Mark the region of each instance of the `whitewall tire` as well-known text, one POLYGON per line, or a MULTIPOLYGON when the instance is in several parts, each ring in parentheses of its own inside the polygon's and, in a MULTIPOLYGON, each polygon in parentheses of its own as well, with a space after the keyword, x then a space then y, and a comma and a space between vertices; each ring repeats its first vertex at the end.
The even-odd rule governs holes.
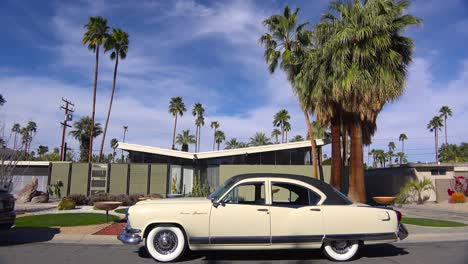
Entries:
POLYGON ((328 241, 324 243, 323 248, 323 252, 325 256, 329 259, 333 261, 346 261, 352 259, 357 253, 359 249, 360 245, 359 241, 348 241, 344 240, 342 241, 328 241))
POLYGON ((160 262, 168 262, 173 261, 177 259, 182 256, 184 252, 186 247, 186 243, 185 238, 183 231, 179 228, 174 226, 156 226, 149 232, 145 240, 145 245, 148 252, 154 259, 160 262))

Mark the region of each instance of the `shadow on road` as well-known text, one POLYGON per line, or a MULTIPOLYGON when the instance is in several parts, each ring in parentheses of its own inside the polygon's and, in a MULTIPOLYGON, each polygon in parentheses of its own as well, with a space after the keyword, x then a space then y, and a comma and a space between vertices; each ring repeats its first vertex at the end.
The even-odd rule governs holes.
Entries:
POLYGON ((25 244, 32 243, 49 241, 53 239, 54 236, 60 232, 59 228, 50 228, 46 227, 42 228, 22 227, 15 227, 8 230, 0 231, 0 246, 5 246, 25 244))
MULTIPOLYGON (((296 261, 300 264, 302 261, 311 260, 325 259, 320 249, 311 249, 309 250, 256 250, 246 251, 248 250, 224 251, 219 250, 213 251, 194 251, 188 252, 186 256, 181 259, 181 261, 188 261, 198 259, 200 259, 209 263, 216 263, 219 261, 279 261, 283 260, 296 261)), ((367 245, 362 247, 358 258, 371 258, 390 257, 409 254, 405 249, 389 244, 379 244, 377 245, 367 245)), ((140 258, 151 258, 144 247, 140 247, 137 253, 140 258)))

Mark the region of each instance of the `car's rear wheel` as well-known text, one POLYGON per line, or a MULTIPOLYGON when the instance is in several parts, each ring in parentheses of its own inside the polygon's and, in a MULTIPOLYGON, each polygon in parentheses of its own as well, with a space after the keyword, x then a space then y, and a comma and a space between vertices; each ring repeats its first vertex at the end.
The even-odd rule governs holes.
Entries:
POLYGON ((145 242, 146 248, 149 254, 156 260, 162 262, 168 262, 173 261, 177 259, 182 256, 184 252, 186 247, 186 243, 185 236, 183 232, 179 227, 173 226, 156 226, 149 232, 146 238, 145 242))
POLYGON ((324 243, 323 248, 323 252, 327 258, 333 261, 346 261, 351 259, 356 256, 359 249, 360 245, 359 241, 351 240, 336 240, 332 241, 328 241, 324 243))

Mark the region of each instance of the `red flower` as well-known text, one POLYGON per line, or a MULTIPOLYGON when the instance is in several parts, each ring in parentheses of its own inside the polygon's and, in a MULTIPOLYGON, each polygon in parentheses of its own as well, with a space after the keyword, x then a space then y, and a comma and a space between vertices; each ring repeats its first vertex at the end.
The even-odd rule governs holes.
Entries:
POLYGON ((455 193, 452 189, 448 188, 450 189, 447 189, 447 192, 449 196, 452 196, 453 193, 455 193))

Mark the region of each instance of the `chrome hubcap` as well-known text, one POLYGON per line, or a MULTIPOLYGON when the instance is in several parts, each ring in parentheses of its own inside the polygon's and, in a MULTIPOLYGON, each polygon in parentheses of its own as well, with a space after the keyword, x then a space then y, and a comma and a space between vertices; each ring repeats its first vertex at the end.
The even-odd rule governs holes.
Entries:
POLYGON ((333 241, 330 246, 331 246, 334 251, 340 254, 344 254, 348 252, 351 244, 347 241, 333 241))
POLYGON ((164 230, 159 232, 155 235, 154 242, 154 246, 157 252, 161 254, 166 255, 171 253, 174 252, 177 247, 178 243, 178 241, 177 237, 175 233, 169 230, 164 230))

